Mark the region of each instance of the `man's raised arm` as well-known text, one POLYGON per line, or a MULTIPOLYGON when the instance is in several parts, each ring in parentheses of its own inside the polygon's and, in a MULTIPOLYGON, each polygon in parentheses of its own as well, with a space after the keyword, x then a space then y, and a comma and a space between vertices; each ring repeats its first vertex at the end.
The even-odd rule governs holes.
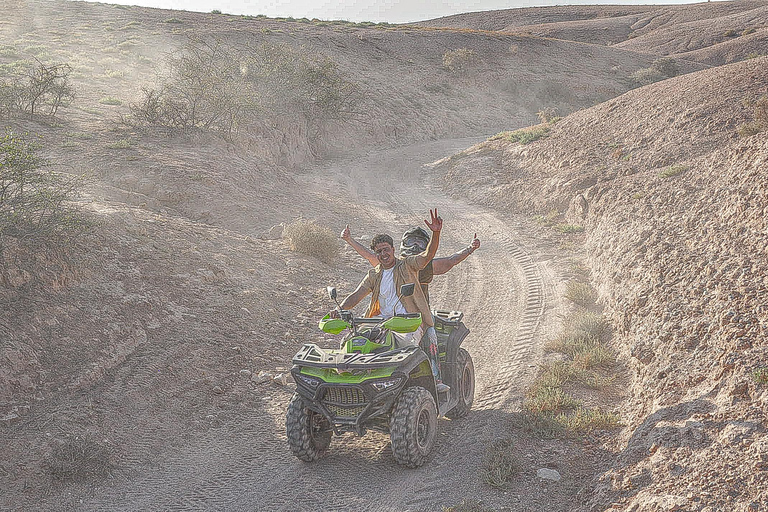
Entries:
POLYGON ((430 221, 425 220, 425 223, 432 232, 432 236, 431 236, 424 253, 416 256, 420 268, 424 268, 434 257, 439 246, 439 237, 443 222, 442 218, 438 214, 437 209, 430 210, 430 221))
POLYGON ((377 256, 371 251, 363 245, 351 237, 349 225, 346 225, 340 236, 343 240, 353 248, 356 252, 370 263, 374 267, 378 265, 379 263, 377 256))
POLYGON ((444 274, 454 267, 454 266, 463 261, 478 248, 480 247, 480 241, 475 233, 473 240, 468 247, 448 257, 440 258, 435 258, 433 261, 433 275, 440 275, 444 274))

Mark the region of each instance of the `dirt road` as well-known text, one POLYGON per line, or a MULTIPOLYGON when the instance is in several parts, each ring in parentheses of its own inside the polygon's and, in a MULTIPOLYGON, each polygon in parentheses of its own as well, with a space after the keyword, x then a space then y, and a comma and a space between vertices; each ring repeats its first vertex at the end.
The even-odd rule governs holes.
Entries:
POLYGON ((518 409, 525 385, 530 381, 544 335, 554 326, 558 302, 555 291, 558 279, 550 252, 525 233, 522 220, 500 218, 489 211, 445 197, 422 165, 470 146, 471 139, 438 142, 372 154, 355 159, 332 162, 307 170, 300 178, 306 190, 318 190, 318 200, 307 200, 307 210, 325 207, 341 213, 328 222, 354 225, 353 235, 383 228, 396 235, 428 214, 428 209, 437 207, 445 222, 439 255, 448 255, 467 246, 476 231, 483 247, 447 275, 437 277, 430 290, 433 306, 462 310, 471 332, 464 345, 473 356, 478 377, 474 409, 465 420, 440 420, 437 446, 429 463, 418 469, 405 469, 394 464, 387 436, 373 433, 359 439, 351 434, 334 438, 328 457, 309 465, 292 457, 285 442, 284 413, 293 386, 261 388, 234 419, 215 425, 203 435, 184 439, 157 463, 129 462, 103 486, 66 500, 68 509, 95 510, 364 510, 374 511, 441 510, 469 497, 495 507, 509 505, 513 498, 483 487, 479 472, 487 445, 508 435, 510 414, 518 409))

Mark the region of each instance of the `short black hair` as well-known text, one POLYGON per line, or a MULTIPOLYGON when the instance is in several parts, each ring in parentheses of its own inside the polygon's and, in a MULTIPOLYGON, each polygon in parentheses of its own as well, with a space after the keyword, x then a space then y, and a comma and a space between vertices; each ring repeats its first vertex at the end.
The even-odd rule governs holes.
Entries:
POLYGON ((387 243, 394 248, 394 242, 392 237, 386 234, 378 234, 373 237, 370 246, 371 250, 375 250, 375 246, 380 243, 387 243))

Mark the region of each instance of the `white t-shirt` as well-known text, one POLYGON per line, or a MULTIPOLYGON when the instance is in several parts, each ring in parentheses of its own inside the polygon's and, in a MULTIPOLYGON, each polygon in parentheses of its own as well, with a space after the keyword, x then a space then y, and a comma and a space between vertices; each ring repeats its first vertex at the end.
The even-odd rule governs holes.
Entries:
POLYGON ((406 310, 397 297, 397 292, 395 288, 393 272, 394 268, 382 270, 382 278, 380 283, 379 296, 379 303, 381 315, 385 319, 393 317, 396 314, 405 314, 406 310))

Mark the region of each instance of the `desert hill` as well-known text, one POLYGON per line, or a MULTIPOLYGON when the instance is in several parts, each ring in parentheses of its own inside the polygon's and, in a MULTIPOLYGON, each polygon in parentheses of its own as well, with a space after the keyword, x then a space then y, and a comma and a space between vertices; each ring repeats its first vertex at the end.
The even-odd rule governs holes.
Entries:
MULTIPOLYGON (((5 450, 0 460, 0 509, 259 509, 297 506, 309 509, 390 506, 395 510, 449 506, 475 492, 494 507, 512 506, 509 496, 483 487, 476 474, 485 447, 507 424, 562 305, 559 300, 568 265, 553 238, 531 220, 532 213, 561 215, 584 228, 593 282, 619 334, 615 346, 633 370, 633 386, 609 465, 600 459, 558 489, 520 478, 521 505, 533 510, 545 503, 568 511, 579 488, 581 507, 640 509, 659 493, 677 498, 691 493, 716 509, 767 502, 764 469, 765 389, 749 378, 750 372, 765 366, 764 313, 759 299, 764 291, 764 132, 744 138, 738 128, 754 120, 754 105, 766 92, 766 57, 765 40, 765 1, 717 2, 687 6, 599 6, 537 8, 470 14, 402 26, 238 16, 63 1, 13 0, 0 5, 0 79, 11 80, 36 65, 68 64, 75 97, 52 117, 0 110, 4 126, 37 141, 53 172, 89 175, 79 203, 93 227, 82 239, 51 251, 4 233, 0 239, 0 431, 5 450), (480 229, 486 253, 435 285, 435 296, 465 310, 475 333, 479 378, 486 389, 476 423, 444 427, 452 443, 439 454, 426 482, 451 482, 444 486, 413 487, 412 473, 392 468, 382 440, 351 442, 320 471, 300 465, 285 452, 282 416, 289 393, 279 381, 301 341, 326 342, 314 324, 329 308, 325 285, 352 290, 368 266, 347 248, 329 262, 294 252, 280 231, 300 218, 337 230, 351 222, 357 234, 403 229, 439 203, 452 230, 445 235, 446 254, 480 229), (247 99, 251 108, 230 133, 197 127, 148 126, 130 118, 147 91, 173 78, 173 57, 215 48, 217 60, 243 63, 233 80, 259 65, 266 84, 247 99), (290 73, 269 75, 272 66, 325 78, 342 106, 331 112, 290 73), (63 446, 92 457, 82 478, 63 478, 51 461, 63 446), (497 355, 494 340, 516 340, 526 311, 538 314, 536 344, 497 355), (525 146, 489 136, 537 123, 544 116, 547 136, 525 146), (677 76, 640 88, 636 74, 653 68, 660 57, 673 57, 677 76), (528 309, 524 292, 533 267, 539 268, 540 304, 528 309), (327 477, 328 467, 350 485, 346 496, 327 477), (499 388, 510 396, 503 407, 488 405, 499 388), (450 446, 461 448, 468 463, 457 469, 450 446), (374 490, 356 481, 378 479, 391 476, 374 490), (737 489, 723 477, 748 482, 737 489), (483 288, 506 290, 500 299, 483 288)), ((535 462, 549 465, 549 451, 532 447, 535 462)))
POLYGON ((766 42, 766 5, 764 1, 702 3, 689 5, 656 7, 652 6, 568 6, 548 8, 532 8, 463 14, 431 20, 418 24, 435 27, 468 28, 511 32, 618 47, 661 56, 673 56, 712 65, 718 65, 740 60, 750 55, 759 55, 766 42))
POLYGON ((631 364, 634 383, 629 403, 630 417, 615 466, 601 478, 596 500, 618 501, 631 510, 667 510, 664 504, 691 506, 690 497, 714 507, 730 508, 768 501, 764 476, 767 390, 751 378, 767 363, 765 298, 767 269, 765 220, 768 147, 764 133, 746 137, 738 135, 737 128, 753 120, 748 99, 763 97, 768 86, 767 59, 760 58, 660 82, 572 115, 554 125, 548 137, 526 145, 501 140, 486 142, 435 165, 449 191, 474 191, 476 200, 493 201, 501 210, 559 212, 572 223, 586 226, 589 259, 600 294, 620 331, 618 346, 631 364))

